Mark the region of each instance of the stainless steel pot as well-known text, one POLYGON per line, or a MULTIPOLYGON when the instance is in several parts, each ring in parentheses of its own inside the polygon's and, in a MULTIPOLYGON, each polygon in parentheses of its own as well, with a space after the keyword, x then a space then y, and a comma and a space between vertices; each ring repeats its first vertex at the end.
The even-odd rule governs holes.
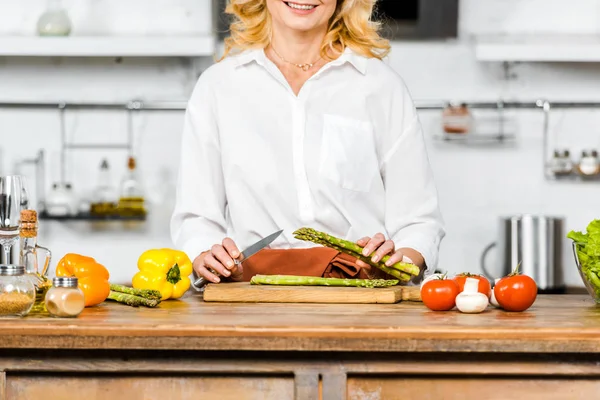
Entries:
POLYGON ((540 216, 526 214, 500 218, 499 225, 498 240, 486 247, 481 256, 481 266, 484 273, 491 279, 499 278, 508 274, 520 263, 519 269, 522 273, 531 277, 537 282, 539 293, 563 293, 565 290, 563 269, 564 218, 560 217, 540 216), (486 265, 486 256, 494 247, 498 247, 497 267, 492 274, 486 265))

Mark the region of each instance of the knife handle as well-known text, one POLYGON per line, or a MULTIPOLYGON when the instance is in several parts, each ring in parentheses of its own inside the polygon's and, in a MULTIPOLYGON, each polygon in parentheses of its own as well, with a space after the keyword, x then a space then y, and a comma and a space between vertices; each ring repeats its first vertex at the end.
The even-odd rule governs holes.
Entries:
MULTIPOLYGON (((196 273, 194 270, 193 274, 194 280, 192 281, 192 285, 196 290, 201 291, 209 282, 206 278, 202 277, 198 278, 196 273)), ((233 259, 235 265, 238 266, 242 264, 242 260, 241 262, 238 258, 234 258, 236 259, 233 259)), ((211 269, 209 270, 215 274, 218 274, 213 270, 211 269)))
MULTIPOLYGON (((195 279, 192 282, 192 285, 196 290, 201 291, 208 282, 205 277, 200 277, 202 278, 195 279)), ((195 278, 195 274, 194 273, 194 278, 195 278)))

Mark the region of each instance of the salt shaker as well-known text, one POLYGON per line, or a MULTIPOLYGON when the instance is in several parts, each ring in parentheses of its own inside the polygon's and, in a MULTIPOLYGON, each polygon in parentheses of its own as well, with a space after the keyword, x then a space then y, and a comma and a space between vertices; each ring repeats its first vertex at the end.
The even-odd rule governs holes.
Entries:
POLYGON ((45 297, 46 307, 51 316, 58 317, 76 317, 82 312, 85 307, 84 296, 82 291, 78 287, 78 279, 75 277, 57 277, 53 279, 53 287, 49 289, 45 297))

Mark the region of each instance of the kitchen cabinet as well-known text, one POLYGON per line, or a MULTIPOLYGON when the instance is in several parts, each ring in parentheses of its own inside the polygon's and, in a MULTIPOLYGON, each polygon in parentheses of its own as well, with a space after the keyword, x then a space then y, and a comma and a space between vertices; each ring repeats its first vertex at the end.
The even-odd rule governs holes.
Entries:
POLYGON ((0 320, 0 399, 42 398, 137 399, 193 399, 200 398, 231 399, 383 399, 430 398, 459 399, 481 398, 483 392, 486 399, 526 398, 537 399, 595 398, 600 388, 600 312, 588 295, 541 295, 531 309, 521 313, 509 313, 491 308, 482 314, 471 315, 454 312, 431 312, 420 303, 406 302, 390 305, 280 304, 204 303, 198 294, 190 295, 181 301, 166 301, 156 309, 136 308, 110 302, 87 310, 77 319, 54 319, 33 317, 0 320))
POLYGON ((487 35, 476 37, 475 54, 477 60, 485 62, 595 62, 600 61, 600 37, 593 35, 567 35, 555 34, 553 35, 487 35))

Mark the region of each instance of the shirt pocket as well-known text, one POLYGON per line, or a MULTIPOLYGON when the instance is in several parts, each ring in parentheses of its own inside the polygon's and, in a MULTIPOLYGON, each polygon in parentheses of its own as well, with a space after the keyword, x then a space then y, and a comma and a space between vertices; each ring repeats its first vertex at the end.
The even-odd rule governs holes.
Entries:
POLYGON ((319 171, 322 176, 336 183, 343 188, 356 191, 365 192, 369 191, 375 178, 379 171, 372 124, 365 121, 325 114, 323 123, 322 140, 320 155, 319 171))

